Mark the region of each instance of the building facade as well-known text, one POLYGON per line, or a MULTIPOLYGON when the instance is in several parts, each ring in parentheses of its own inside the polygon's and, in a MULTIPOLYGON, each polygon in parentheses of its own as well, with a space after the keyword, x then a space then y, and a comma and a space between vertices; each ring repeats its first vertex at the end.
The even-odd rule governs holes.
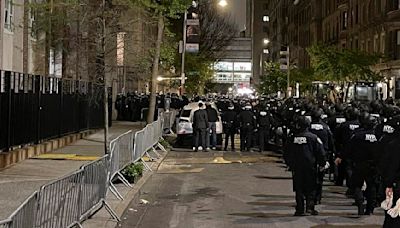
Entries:
POLYGON ((30 1, 22 0, 4 0, 0 2, 0 69, 31 74, 39 74, 44 73, 45 63, 39 59, 44 58, 44 51, 38 40, 40 37, 31 29, 35 19, 35 14, 24 5, 30 1))
POLYGON ((259 80, 263 73, 263 62, 267 59, 269 52, 268 45, 266 41, 270 39, 271 29, 271 16, 269 11, 269 7, 272 2, 269 0, 250 0, 248 2, 251 14, 247 17, 250 22, 250 30, 252 41, 252 83, 255 87, 259 84, 259 80))
POLYGON ((235 86, 243 86, 249 88, 252 74, 252 65, 251 38, 235 38, 228 47, 227 46, 223 56, 218 62, 214 64, 215 75, 214 80, 215 83, 231 84, 235 86))
MULTIPOLYGON (((335 45, 340 48, 358 49, 370 53, 377 53, 382 54, 387 57, 379 64, 372 67, 378 72, 386 76, 389 85, 390 93, 393 97, 396 89, 400 87, 400 44, 400 0, 269 0, 268 13, 270 17, 271 31, 269 35, 271 42, 270 58, 277 62, 279 58, 279 48, 283 45, 288 45, 290 48, 290 64, 300 68, 306 68, 310 67, 310 59, 306 49, 315 43, 321 43, 335 45)), ((398 93, 400 99, 400 89, 398 93)))

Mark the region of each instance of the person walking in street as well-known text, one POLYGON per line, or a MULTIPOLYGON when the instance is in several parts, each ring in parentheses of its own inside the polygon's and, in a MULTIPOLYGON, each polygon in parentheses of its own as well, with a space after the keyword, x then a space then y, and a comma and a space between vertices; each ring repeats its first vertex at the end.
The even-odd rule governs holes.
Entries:
POLYGON ((296 209, 295 216, 303 216, 307 214, 318 215, 318 213, 315 209, 315 195, 317 188, 317 173, 318 175, 317 167, 324 167, 326 163, 325 157, 325 153, 322 142, 316 135, 309 132, 310 122, 305 116, 300 116, 297 120, 294 129, 294 134, 289 138, 284 150, 284 158, 286 163, 292 172, 293 178, 293 189, 295 193, 296 205, 296 209), (304 203, 306 200, 306 206, 304 203))
POLYGON ((216 124, 217 120, 218 122, 218 114, 216 110, 208 103, 206 106, 206 108, 208 119, 208 124, 209 128, 207 131, 207 140, 206 138, 207 144, 207 149, 211 148, 210 147, 214 150, 216 150, 217 141, 216 124), (211 143, 210 141, 211 139, 211 143))
MULTIPOLYGON (((322 116, 323 112, 321 108, 316 108, 311 112, 311 116, 312 120, 311 123, 310 132, 318 136, 318 138, 322 141, 324 149, 327 155, 326 160, 329 161, 329 158, 332 157, 336 153, 334 143, 333 136, 331 131, 328 125, 322 121, 322 116)), ((325 176, 325 170, 322 172, 318 172, 318 179, 316 195, 315 203, 320 204, 322 196, 322 190, 323 180, 325 176)), ((328 162, 325 166, 326 167, 330 167, 329 163, 328 162)))
POLYGON ((224 150, 227 151, 229 140, 230 138, 231 144, 231 150, 234 151, 235 149, 235 136, 237 129, 237 114, 233 105, 228 106, 228 110, 223 113, 222 118, 223 128, 225 135, 225 142, 224 150))
POLYGON ((252 111, 251 110, 252 107, 251 104, 246 104, 246 105, 243 110, 239 113, 238 119, 240 126, 240 147, 241 151, 246 151, 250 152, 251 150, 252 137, 256 124, 256 117, 252 111))
POLYGON ((358 215, 369 215, 373 213, 376 204, 377 188, 376 190, 377 170, 378 141, 374 129, 377 124, 377 119, 369 114, 364 114, 366 115, 360 118, 361 126, 359 130, 352 136, 347 147, 342 155, 343 158, 347 158, 352 161, 354 165, 351 184, 352 184, 351 188, 354 189, 354 195, 355 203, 358 208, 358 215), (366 181, 366 192, 367 204, 365 209, 364 202, 364 195, 361 188, 366 181))
POLYGON ((193 150, 198 152, 200 140, 202 145, 201 149, 206 149, 206 142, 207 144, 206 137, 206 132, 209 127, 209 122, 207 112, 204 108, 204 107, 203 103, 199 102, 198 107, 199 105, 199 109, 194 112, 193 119, 193 123, 194 141, 194 145, 193 150))

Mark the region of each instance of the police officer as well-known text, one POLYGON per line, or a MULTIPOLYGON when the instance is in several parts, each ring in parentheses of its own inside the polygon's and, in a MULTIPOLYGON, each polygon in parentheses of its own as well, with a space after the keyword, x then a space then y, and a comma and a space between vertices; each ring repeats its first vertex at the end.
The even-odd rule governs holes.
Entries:
POLYGON ((346 185, 349 189, 346 193, 347 197, 353 195, 354 189, 352 189, 350 184, 353 166, 352 162, 349 157, 342 162, 341 152, 343 152, 348 145, 349 141, 352 136, 360 127, 360 123, 358 119, 360 112, 357 108, 353 107, 349 107, 345 113, 346 121, 340 125, 339 131, 336 139, 340 141, 342 150, 337 152, 337 157, 335 161, 336 165, 338 165, 338 171, 339 173, 336 182, 337 185, 342 185, 344 177, 346 180, 346 185))
POLYGON ((358 215, 368 215, 373 213, 376 202, 376 189, 377 169, 376 162, 378 147, 378 141, 374 131, 374 129, 377 123, 377 118, 368 114, 364 114, 365 116, 361 117, 361 128, 353 134, 343 154, 341 154, 342 158, 351 160, 354 165, 352 176, 351 187, 354 191, 354 196, 355 202, 358 208, 358 215), (366 192, 367 202, 366 209, 364 206, 364 197, 361 189, 365 180, 367 187, 366 192))
MULTIPOLYGON (((387 196, 391 194, 393 196, 392 207, 395 207, 396 203, 400 197, 400 154, 398 150, 393 148, 400 148, 400 116, 395 116, 389 124, 395 130, 391 134, 386 137, 390 137, 385 145, 383 145, 384 156, 380 168, 383 178, 387 196)), ((385 228, 393 228, 400 227, 400 217, 393 218, 385 212, 385 220, 383 226, 385 228)))
POLYGON ((240 146, 241 151, 246 151, 244 150, 251 151, 252 135, 253 134, 256 124, 256 117, 252 111, 252 107, 249 103, 245 105, 244 110, 241 111, 238 116, 238 121, 240 125, 240 146))
POLYGON ((305 212, 316 216, 318 213, 315 209, 315 204, 314 204, 316 188, 317 188, 317 166, 324 167, 326 163, 325 157, 325 153, 322 142, 316 135, 309 132, 310 122, 306 117, 300 116, 297 120, 294 129, 294 134, 289 138, 284 150, 284 158, 287 164, 293 173, 293 186, 296 196, 296 209, 295 216, 301 216, 305 215, 305 212), (304 198, 306 202, 306 212, 305 209, 304 198))
POLYGON ((234 151, 235 149, 235 143, 234 145, 235 136, 237 129, 237 114, 235 110, 234 111, 235 108, 232 103, 223 114, 222 117, 223 127, 225 135, 225 143, 224 150, 227 151, 229 139, 230 137, 231 143, 231 150, 234 151))
POLYGON ((270 136, 270 131, 274 121, 272 115, 267 108, 264 108, 264 110, 262 110, 258 113, 257 124, 259 140, 259 146, 260 152, 263 152, 265 149, 265 145, 269 142, 270 136))
MULTIPOLYGON (((322 116, 323 112, 320 108, 316 108, 312 111, 311 116, 312 120, 310 130, 310 132, 318 136, 321 140, 323 144, 323 146, 327 156, 327 161, 332 161, 333 163, 333 154, 335 154, 336 153, 334 144, 333 140, 333 136, 331 131, 328 125, 322 121, 322 116)), ((323 171, 318 173, 318 182, 316 194, 316 204, 320 203, 321 202, 322 192, 322 186, 325 173, 326 170, 323 171)), ((329 163, 328 163, 324 165, 324 169, 326 169, 330 167, 329 163)))

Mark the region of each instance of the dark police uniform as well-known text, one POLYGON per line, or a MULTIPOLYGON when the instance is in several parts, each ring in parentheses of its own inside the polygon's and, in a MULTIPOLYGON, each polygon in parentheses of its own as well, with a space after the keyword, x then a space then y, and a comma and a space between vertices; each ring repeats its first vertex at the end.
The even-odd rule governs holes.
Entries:
MULTIPOLYGON (((400 116, 395 116, 390 123, 390 125, 394 131, 386 136, 386 143, 381 145, 383 148, 383 157, 380 166, 380 171, 382 175, 385 188, 390 189, 393 193, 393 207, 395 206, 398 199, 400 199, 400 154, 398 150, 400 147, 400 116)), ((393 218, 385 212, 385 219, 383 227, 386 228, 395 228, 400 227, 400 217, 393 218)))
POLYGON ((238 120, 240 125, 240 146, 241 151, 246 151, 244 150, 250 151, 251 147, 252 139, 252 135, 256 125, 256 117, 252 111, 247 109, 242 111, 241 111, 238 116, 238 120))
MULTIPOLYGON (((312 124, 311 122, 310 132, 318 136, 318 137, 322 142, 327 157, 326 158, 327 161, 333 161, 333 154, 335 154, 335 148, 333 140, 333 136, 329 126, 320 119, 314 120, 314 118, 312 124)), ((323 181, 325 174, 325 170, 321 172, 318 168, 319 173, 318 174, 318 178, 316 196, 316 203, 320 202, 322 197, 322 187, 323 181)))
POLYGON ((378 141, 373 129, 365 130, 360 128, 351 138, 348 146, 342 154, 343 159, 350 159, 354 164, 352 176, 351 187, 354 191, 355 202, 358 207, 358 214, 363 216, 364 212, 364 205, 363 207, 364 197, 361 189, 365 180, 367 187, 366 191, 367 201, 367 205, 366 209, 365 214, 372 214, 376 203, 376 186, 377 170, 376 161, 378 145, 378 141))
POLYGON ((317 165, 324 166, 326 161, 325 158, 325 153, 322 142, 316 135, 311 133, 307 130, 296 133, 288 139, 288 141, 284 151, 284 157, 287 165, 289 166, 293 173, 293 189, 296 194, 296 211, 295 215, 304 215, 304 197, 306 201, 306 210, 312 214, 318 214, 314 209, 315 194, 317 186, 317 165))
POLYGON ((274 120, 272 114, 266 111, 263 111, 259 112, 257 120, 258 133, 259 139, 259 146, 260 152, 261 152, 265 150, 265 145, 269 142, 270 136, 270 131, 274 120))
POLYGON ((237 128, 237 115, 236 111, 227 109, 228 110, 223 113, 222 117, 223 127, 225 135, 225 145, 224 150, 227 150, 229 139, 230 137, 231 143, 231 149, 234 150, 235 150, 234 141, 237 128))

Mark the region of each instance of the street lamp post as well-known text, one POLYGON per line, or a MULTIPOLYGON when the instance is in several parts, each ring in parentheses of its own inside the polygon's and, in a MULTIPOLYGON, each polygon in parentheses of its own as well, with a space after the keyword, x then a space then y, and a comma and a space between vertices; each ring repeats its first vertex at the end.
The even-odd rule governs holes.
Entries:
MULTIPOLYGON (((185 92, 185 82, 186 78, 185 71, 185 57, 187 38, 187 22, 188 12, 186 9, 184 13, 183 30, 183 40, 182 44, 183 44, 182 50, 181 65, 181 78, 180 76, 181 84, 181 94, 182 96, 185 92)), ((227 6, 228 4, 226 0, 218 0, 218 5, 223 8, 227 6)), ((197 5, 196 1, 193 1, 193 5, 197 5)))

